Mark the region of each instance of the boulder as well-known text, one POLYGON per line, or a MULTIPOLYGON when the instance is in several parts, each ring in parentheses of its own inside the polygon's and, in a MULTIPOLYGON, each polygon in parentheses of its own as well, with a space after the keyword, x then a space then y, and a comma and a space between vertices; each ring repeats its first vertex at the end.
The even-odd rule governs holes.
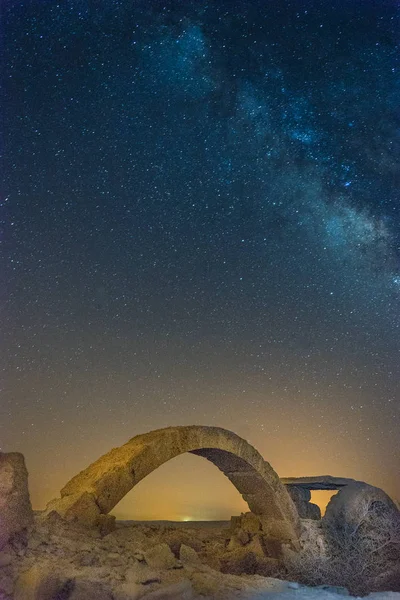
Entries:
POLYGON ((400 514, 395 504, 385 492, 379 488, 360 482, 355 482, 343 488, 335 495, 331 499, 327 506, 325 514, 322 520, 324 525, 331 524, 341 526, 345 524, 350 527, 359 525, 361 520, 366 518, 367 514, 379 516, 379 513, 392 516, 396 519, 400 514))
POLYGON ((400 512, 394 503, 383 490, 363 483, 354 483, 341 490, 329 502, 325 515, 321 522, 323 527, 329 555, 339 562, 341 571, 348 574, 341 581, 349 590, 352 595, 363 595, 370 591, 393 589, 396 581, 394 574, 400 563, 400 512))
POLYGON ((317 520, 321 519, 321 514, 320 510, 318 506, 310 502, 311 496, 310 490, 304 487, 293 485, 287 485, 286 488, 294 503, 298 511, 299 515, 301 519, 313 519, 317 520))
POLYGON ((170 548, 166 543, 162 543, 150 549, 145 552, 145 559, 147 564, 151 567, 157 569, 172 569, 178 567, 179 563, 172 552, 170 548))
POLYGON ((220 569, 221 573, 238 575, 247 574, 252 574, 256 573, 258 563, 256 554, 252 551, 248 551, 245 547, 232 552, 228 555, 223 557, 220 561, 221 565, 220 569))
POLYGON ((181 530, 176 530, 174 531, 167 531, 163 539, 168 545, 175 556, 178 557, 181 545, 184 544, 193 548, 197 552, 201 551, 204 545, 193 530, 189 531, 181 530))
POLYGON ((19 453, 0 453, 0 551, 14 535, 27 529, 33 522, 33 513, 28 490, 28 475, 23 455, 19 453))
POLYGON ((294 485, 287 485, 286 488, 293 501, 297 507, 299 503, 308 502, 311 500, 311 491, 306 488, 294 485))
POLYGON ((194 565, 197 564, 201 564, 201 561, 197 553, 194 549, 189 546, 182 544, 180 548, 180 552, 179 557, 182 563, 185 564, 190 564, 194 565))

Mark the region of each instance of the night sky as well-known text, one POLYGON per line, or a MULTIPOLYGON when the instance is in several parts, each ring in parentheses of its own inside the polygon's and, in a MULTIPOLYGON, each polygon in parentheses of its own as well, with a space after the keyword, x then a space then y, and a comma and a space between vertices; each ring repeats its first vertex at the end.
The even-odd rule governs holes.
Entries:
MULTIPOLYGON (((0 409, 0 450, 25 453, 34 508, 43 508, 69 478, 107 451, 139 433, 170 425, 201 424, 225 427, 248 439, 281 476, 330 474, 357 478, 382 487, 395 498, 400 498, 400 73, 399 69, 400 5, 394 0, 195 0, 4 0, 3 5, 4 59, 3 130, 5 183, 1 207, 1 317, 3 369, 0 409)), ((206 460, 187 454, 168 463, 139 484, 116 509, 116 514, 140 518, 225 518, 246 508, 235 488, 206 460)))

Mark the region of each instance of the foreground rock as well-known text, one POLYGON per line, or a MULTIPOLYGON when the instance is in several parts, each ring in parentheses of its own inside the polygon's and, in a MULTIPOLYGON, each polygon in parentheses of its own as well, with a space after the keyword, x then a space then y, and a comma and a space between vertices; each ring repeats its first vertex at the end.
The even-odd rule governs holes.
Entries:
MULTIPOLYGON (((243 525, 240 546, 228 549, 231 531, 228 527, 180 529, 174 526, 149 524, 118 526, 115 531, 102 537, 97 530, 89 530, 64 521, 55 515, 45 522, 36 519, 27 541, 7 545, 0 554, 0 600, 138 600, 142 598, 149 600, 260 600, 302 600, 308 598, 322 600, 340 600, 346 592, 338 586, 313 588, 258 574, 249 575, 221 573, 228 561, 240 563, 239 556, 242 551, 247 567, 237 569, 237 573, 245 572, 253 557, 255 570, 264 567, 264 575, 270 574, 277 567, 279 560, 265 556, 260 536, 260 524, 251 516, 244 515, 235 523, 243 525)), ((373 600, 400 600, 400 594, 379 594, 373 600)), ((316 528, 317 522, 309 521, 316 528)))
POLYGON ((400 592, 400 512, 392 501, 382 490, 360 482, 355 482, 345 487, 333 497, 328 505, 324 518, 320 521, 303 521, 303 532, 300 537, 301 551, 297 553, 286 551, 285 564, 290 577, 305 583, 344 586, 354 595, 363 596, 369 592, 387 589, 400 592))
POLYGON ((0 550, 5 546, 10 539, 17 534, 25 531, 33 523, 33 513, 30 501, 28 486, 28 474, 26 469, 23 455, 19 453, 0 453, 0 550))

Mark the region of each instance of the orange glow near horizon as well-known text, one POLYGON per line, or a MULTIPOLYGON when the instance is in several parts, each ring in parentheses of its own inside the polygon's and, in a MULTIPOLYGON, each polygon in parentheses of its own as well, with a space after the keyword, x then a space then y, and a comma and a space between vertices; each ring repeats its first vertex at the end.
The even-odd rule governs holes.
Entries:
POLYGON ((330 500, 338 491, 332 490, 316 490, 311 492, 311 502, 318 505, 321 510, 321 517, 325 514, 326 507, 330 500))

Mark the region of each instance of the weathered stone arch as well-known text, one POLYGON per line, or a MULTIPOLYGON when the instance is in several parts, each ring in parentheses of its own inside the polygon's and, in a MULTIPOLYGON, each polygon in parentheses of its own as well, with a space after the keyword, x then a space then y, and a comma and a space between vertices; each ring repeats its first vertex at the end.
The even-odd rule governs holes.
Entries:
POLYGON ((164 463, 183 453, 189 452, 207 458, 226 475, 238 490, 248 504, 251 511, 260 517, 264 533, 285 540, 295 542, 299 531, 299 516, 291 498, 274 470, 248 442, 232 432, 221 428, 202 426, 178 426, 153 431, 134 437, 121 447, 113 449, 70 480, 61 491, 61 498, 51 501, 47 507, 45 516, 54 510, 67 520, 76 520, 92 526, 100 522, 134 486, 145 477, 164 463))

